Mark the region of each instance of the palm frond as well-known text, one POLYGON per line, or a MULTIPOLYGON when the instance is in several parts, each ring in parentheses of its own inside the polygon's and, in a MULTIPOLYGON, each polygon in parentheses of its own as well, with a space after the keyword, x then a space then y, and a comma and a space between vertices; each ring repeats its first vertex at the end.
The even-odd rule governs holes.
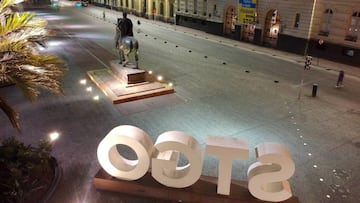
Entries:
POLYGON ((35 101, 39 94, 37 88, 41 88, 54 93, 59 94, 63 94, 61 79, 65 75, 66 68, 62 66, 63 62, 61 59, 56 56, 43 54, 37 55, 28 54, 25 59, 18 60, 16 55, 12 60, 7 61, 8 65, 7 64, 5 73, 10 81, 15 83, 24 93, 31 101, 35 101))
MULTIPOLYGON (((9 81, 17 85, 17 86, 30 101, 36 101, 40 93, 40 88, 57 94, 63 94, 62 84, 61 80, 66 71, 63 61, 58 57, 54 55, 44 54, 39 54, 37 50, 38 44, 42 45, 50 33, 46 28, 47 22, 39 18, 35 18, 35 14, 27 12, 22 13, 14 12, 11 8, 16 0, 0 0, 0 80, 9 81)), ((4 100, 0 100, 0 107, 9 118, 14 127, 19 129, 19 125, 17 119, 18 117, 15 111, 4 100)))
POLYGON ((1 0, 0 3, 0 12, 6 8, 14 4, 15 2, 15 0, 1 0))

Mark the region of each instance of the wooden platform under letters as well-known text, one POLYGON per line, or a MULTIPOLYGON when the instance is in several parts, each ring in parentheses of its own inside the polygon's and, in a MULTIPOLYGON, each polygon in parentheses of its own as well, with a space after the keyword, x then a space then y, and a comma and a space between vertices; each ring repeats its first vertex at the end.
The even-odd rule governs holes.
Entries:
MULTIPOLYGON (((167 187, 162 185, 152 178, 150 172, 140 179, 135 181, 129 181, 119 180, 109 175, 102 169, 100 169, 94 178, 94 184, 97 189, 116 192, 138 196, 147 197, 158 199, 167 200, 185 203, 185 202, 192 203, 255 203, 264 202, 253 197, 249 192, 247 188, 247 182, 239 181, 232 181, 231 187, 231 191, 229 196, 217 194, 217 178, 207 176, 203 176, 193 185, 189 187, 180 189, 167 187)), ((284 201, 284 203, 300 203, 296 197, 292 197, 291 199, 284 201)))

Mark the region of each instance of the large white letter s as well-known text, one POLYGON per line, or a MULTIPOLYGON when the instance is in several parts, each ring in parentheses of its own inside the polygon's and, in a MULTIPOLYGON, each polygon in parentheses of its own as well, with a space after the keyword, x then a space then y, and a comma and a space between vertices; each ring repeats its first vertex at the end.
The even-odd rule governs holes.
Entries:
POLYGON ((284 146, 280 144, 276 143, 263 143, 256 146, 256 156, 258 161, 250 166, 248 170, 248 187, 251 194, 255 197, 262 200, 267 201, 278 202, 283 201, 290 198, 292 195, 291 189, 288 181, 287 180, 294 174, 295 170, 295 165, 293 161, 289 150, 284 146))

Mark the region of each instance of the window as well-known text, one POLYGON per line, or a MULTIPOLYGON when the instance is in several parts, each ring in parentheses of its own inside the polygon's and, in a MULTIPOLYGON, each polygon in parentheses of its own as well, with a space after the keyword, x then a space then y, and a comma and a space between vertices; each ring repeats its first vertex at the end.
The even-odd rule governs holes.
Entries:
POLYGON ((296 13, 294 27, 297 28, 299 27, 300 15, 300 13, 296 13))
POLYGON ((172 4, 174 3, 170 4, 170 10, 169 13, 170 11, 169 16, 172 17, 174 16, 174 4, 172 4))
POLYGON ((185 0, 185 12, 188 12, 188 0, 185 0))
POLYGON ((177 11, 180 11, 180 0, 177 0, 177 11))
POLYGON ((330 26, 333 15, 333 11, 330 9, 326 9, 323 15, 321 27, 319 34, 320 35, 324 36, 328 36, 330 32, 330 26))
POLYGON ((216 3, 213 7, 213 16, 217 16, 217 8, 216 3))
POLYGON ((203 0, 203 3, 202 12, 205 17, 207 14, 207 0, 203 0))
POLYGON ((345 36, 345 40, 356 42, 357 40, 360 27, 360 12, 354 12, 352 16, 351 17, 349 28, 348 27, 346 38, 345 36))
POLYGON ((152 13, 154 17, 155 20, 155 16, 157 13, 156 2, 152 2, 152 13))
POLYGON ((160 4, 160 15, 164 15, 164 6, 162 1, 160 4))
MULTIPOLYGON (((277 24, 278 20, 278 11, 276 10, 274 10, 272 14, 271 20, 271 24, 277 24)), ((246 23, 248 22, 243 22, 246 23)))
POLYGON ((194 14, 197 14, 197 0, 194 0, 194 14))
POLYGON ((350 57, 354 57, 355 53, 355 51, 353 49, 343 48, 343 55, 350 57))

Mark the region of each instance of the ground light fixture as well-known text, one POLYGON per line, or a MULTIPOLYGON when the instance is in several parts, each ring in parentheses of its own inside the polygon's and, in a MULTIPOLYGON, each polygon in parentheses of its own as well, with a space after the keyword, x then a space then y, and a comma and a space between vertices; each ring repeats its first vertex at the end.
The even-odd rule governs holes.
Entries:
POLYGON ((81 83, 79 84, 86 85, 87 82, 86 79, 82 79, 78 82, 81 83))
POLYGON ((49 133, 49 135, 51 142, 53 142, 59 138, 60 134, 58 132, 54 131, 54 132, 49 133))

